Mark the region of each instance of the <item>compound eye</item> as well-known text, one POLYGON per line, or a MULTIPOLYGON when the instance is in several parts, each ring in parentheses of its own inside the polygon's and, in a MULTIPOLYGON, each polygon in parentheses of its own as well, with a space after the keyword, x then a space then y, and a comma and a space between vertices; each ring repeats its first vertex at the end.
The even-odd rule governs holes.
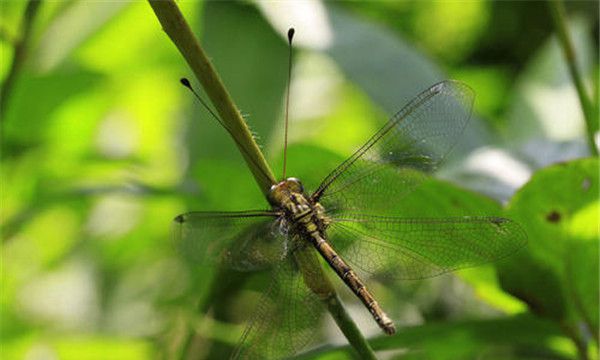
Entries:
POLYGON ((302 184, 297 178, 288 178, 287 181, 288 186, 290 190, 301 193, 305 192, 302 184))

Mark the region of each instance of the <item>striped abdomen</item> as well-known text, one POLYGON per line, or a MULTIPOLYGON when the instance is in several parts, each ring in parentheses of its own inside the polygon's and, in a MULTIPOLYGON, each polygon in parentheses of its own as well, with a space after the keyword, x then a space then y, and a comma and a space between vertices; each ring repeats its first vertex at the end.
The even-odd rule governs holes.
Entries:
POLYGON ((336 252, 321 234, 311 215, 307 214, 298 214, 296 218, 298 222, 302 223, 311 241, 318 251, 324 258, 335 272, 363 303, 368 309, 375 320, 385 333, 390 335, 395 333, 395 328, 392 321, 385 313, 360 279, 356 274, 336 252))

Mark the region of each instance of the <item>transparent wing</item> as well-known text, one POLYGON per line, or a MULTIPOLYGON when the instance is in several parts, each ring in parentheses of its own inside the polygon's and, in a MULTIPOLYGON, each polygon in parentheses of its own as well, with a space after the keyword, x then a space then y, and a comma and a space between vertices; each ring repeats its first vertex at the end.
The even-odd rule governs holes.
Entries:
POLYGON ((456 143, 469 121, 474 97, 474 93, 467 85, 454 81, 444 81, 433 86, 421 93, 392 118, 356 152, 327 176, 312 197, 316 201, 320 201, 330 213, 347 211, 380 214, 389 214, 390 201, 398 201, 426 179, 426 174, 435 170, 456 143))
POLYGON ((279 231, 277 220, 279 216, 277 212, 264 211, 245 211, 241 212, 191 212, 179 215, 174 220, 172 233, 175 245, 185 258, 200 264, 216 264, 225 265, 236 270, 247 271, 260 269, 284 258, 288 239, 279 231))
POLYGON ((508 256, 526 244, 527 238, 525 233, 518 224, 508 219, 495 217, 419 218, 380 217, 367 215, 347 215, 342 219, 337 219, 330 225, 329 232, 331 242, 342 256, 359 269, 369 273, 378 273, 399 279, 418 279, 430 277, 462 268, 480 265, 508 256))
MULTIPOLYGON (((281 359, 298 353, 316 338, 319 320, 324 308, 319 298, 305 285, 302 274, 298 270, 293 256, 289 256, 287 260, 280 263, 274 272, 274 280, 268 292, 264 294, 250 323, 246 329, 238 347, 232 359, 281 359)), ((293 251, 297 254, 306 251, 315 251, 307 246, 301 246, 293 251)), ((318 276, 315 274, 307 274, 307 276, 318 276)))

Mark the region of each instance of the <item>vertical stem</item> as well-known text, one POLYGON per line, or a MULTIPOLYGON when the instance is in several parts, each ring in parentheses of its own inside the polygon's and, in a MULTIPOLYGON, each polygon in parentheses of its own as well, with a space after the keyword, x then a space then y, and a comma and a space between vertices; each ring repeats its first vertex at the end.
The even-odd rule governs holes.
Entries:
POLYGON ((598 156, 598 149, 594 140, 594 133, 598 130, 597 119, 597 109, 594 109, 591 99, 586 91, 581 74, 577 66, 576 56, 572 41, 567 29, 564 5, 561 0, 550 0, 549 5, 552 16, 560 44, 562 48, 570 74, 576 88, 583 112, 586 125, 587 140, 592 154, 598 156))
POLYGON ((349 341, 350 344, 359 355, 360 359, 375 360, 377 359, 372 348, 349 315, 343 305, 338 295, 334 293, 329 299, 324 300, 330 313, 338 326, 349 341))
POLYGON ((276 182, 272 172, 245 122, 207 56, 195 37, 176 4, 173 0, 152 1, 148 0, 164 30, 179 50, 200 82, 220 116, 226 129, 230 133, 243 156, 263 194, 268 195, 271 186, 276 182))

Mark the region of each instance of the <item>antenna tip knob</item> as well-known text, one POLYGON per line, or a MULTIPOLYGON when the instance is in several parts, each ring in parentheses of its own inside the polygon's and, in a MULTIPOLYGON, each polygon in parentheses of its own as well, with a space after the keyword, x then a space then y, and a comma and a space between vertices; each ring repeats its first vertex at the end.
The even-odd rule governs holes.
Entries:
POLYGON ((186 78, 181 78, 180 81, 181 84, 189 88, 190 86, 191 88, 191 85, 188 79, 186 78))
POLYGON ((289 43, 291 44, 295 31, 295 29, 293 28, 289 28, 287 35, 289 43))

